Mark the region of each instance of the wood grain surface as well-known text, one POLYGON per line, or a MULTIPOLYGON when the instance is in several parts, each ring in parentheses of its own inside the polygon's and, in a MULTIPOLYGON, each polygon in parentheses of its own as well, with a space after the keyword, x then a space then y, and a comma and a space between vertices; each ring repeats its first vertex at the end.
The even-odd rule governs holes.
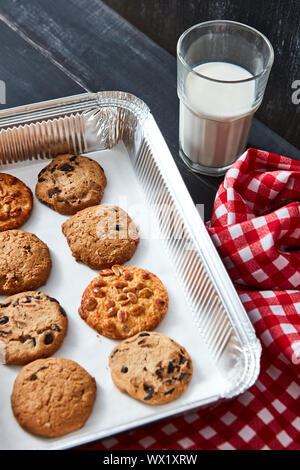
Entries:
MULTIPOLYGON (((189 171, 178 155, 178 101, 176 87, 176 60, 171 54, 150 39, 99 0, 0 0, 0 36, 1 46, 0 79, 6 81, 7 103, 0 108, 11 107, 89 91, 120 90, 132 93, 144 100, 150 108, 164 136, 181 174, 195 203, 203 204, 205 209, 205 219, 209 218, 217 189, 222 179, 202 176, 189 171)), ((249 137, 249 146, 268 150, 287 155, 300 160, 300 152, 261 123, 255 119, 249 137)), ((146 8, 146 2, 140 2, 142 8, 146 8)), ((123 3, 136 3, 131 0, 123 3)))
POLYGON ((259 119, 298 148, 300 149, 300 98, 298 105, 292 102, 293 89, 291 84, 300 79, 300 0, 150 0, 104 0, 109 5, 169 52, 175 56, 177 41, 182 32, 191 26, 200 22, 216 19, 229 19, 247 24, 257 29, 266 35, 272 43, 275 54, 274 63, 263 103, 257 114, 259 119))

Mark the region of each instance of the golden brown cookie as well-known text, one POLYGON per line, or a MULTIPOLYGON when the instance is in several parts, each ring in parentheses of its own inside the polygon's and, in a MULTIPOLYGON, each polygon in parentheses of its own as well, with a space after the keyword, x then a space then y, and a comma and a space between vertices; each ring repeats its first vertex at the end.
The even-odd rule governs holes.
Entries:
POLYGON ((9 174, 0 173, 0 231, 3 231, 11 229, 16 229, 25 223, 31 214, 33 206, 33 196, 31 190, 19 179, 9 174))
POLYGON ((176 399, 185 391, 192 377, 193 369, 192 361, 185 348, 167 336, 154 332, 142 332, 129 339, 125 340, 120 344, 114 348, 109 358, 109 363, 112 380, 118 389, 147 404, 155 405, 159 405, 167 403, 176 399))
POLYGON ((143 330, 152 330, 158 325, 165 315, 168 308, 168 294, 166 289, 160 279, 155 275, 141 268, 115 265, 111 269, 107 269, 100 271, 99 276, 92 281, 85 290, 83 294, 79 313, 83 320, 99 333, 107 337, 115 339, 128 338, 143 330))
POLYGON ((102 205, 87 208, 77 213, 62 224, 62 230, 67 240, 73 256, 77 261, 81 261, 93 269, 99 269, 108 268, 115 264, 122 264, 129 260, 133 255, 137 247, 139 240, 137 228, 126 212, 117 206, 102 205))
POLYGON ((36 235, 22 230, 9 230, 0 233, 0 295, 8 295, 30 290, 34 290, 46 283, 51 269, 51 260, 49 250, 46 244, 39 239, 36 235))
POLYGON ((92 410, 96 395, 96 383, 94 378, 78 364, 72 360, 60 358, 48 358, 46 359, 39 359, 28 364, 22 368, 15 381, 11 397, 12 410, 16 419, 25 430, 33 434, 46 437, 58 437, 79 429, 84 425, 92 410))
POLYGON ((0 305, 0 362, 7 364, 25 364, 34 360, 52 355, 60 346, 67 332, 67 318, 65 312, 56 299, 50 297, 42 292, 34 291, 29 291, 6 298, 0 305))
POLYGON ((100 203, 102 199, 107 182, 103 169, 95 160, 79 155, 64 154, 56 157, 39 173, 36 188, 36 195, 38 199, 52 209, 62 214, 68 215, 72 215, 83 209, 100 203))

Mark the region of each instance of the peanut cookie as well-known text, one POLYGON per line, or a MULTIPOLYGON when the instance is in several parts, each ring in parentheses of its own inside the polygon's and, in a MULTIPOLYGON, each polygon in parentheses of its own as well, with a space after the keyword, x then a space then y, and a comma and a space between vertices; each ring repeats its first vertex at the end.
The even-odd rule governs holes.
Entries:
POLYGON ((87 208, 77 213, 62 224, 62 230, 67 240, 73 256, 77 261, 81 261, 93 269, 98 269, 108 268, 115 264, 122 264, 127 261, 133 256, 139 241, 138 232, 136 227, 131 219, 126 212, 117 206, 100 205, 87 208))
POLYGON ((31 190, 19 179, 9 174, 0 173, 0 231, 3 231, 11 229, 16 229, 25 223, 31 214, 33 206, 33 196, 31 190))
POLYGON ((12 409, 15 417, 21 426, 27 431, 33 434, 46 437, 58 437, 79 429, 84 425, 92 410, 96 395, 96 381, 88 372, 75 362, 68 359, 58 358, 48 358, 46 359, 39 359, 28 364, 22 368, 15 381, 11 398, 12 409))
POLYGON ((167 290, 157 276, 141 268, 115 265, 110 269, 101 270, 98 276, 92 281, 85 290, 83 294, 79 313, 83 320, 99 333, 107 337, 115 339, 128 338, 143 330, 152 330, 158 325, 165 315, 168 307, 168 297, 167 290))
POLYGON ((192 377, 193 369, 192 361, 186 350, 176 342, 167 336, 154 332, 142 332, 116 346, 110 355, 109 362, 112 380, 118 389, 143 402, 148 404, 155 405, 165 404, 178 398, 186 389, 192 377))
POLYGON ((9 230, 0 233, 0 295, 13 294, 30 290, 34 290, 45 284, 51 269, 51 260, 49 250, 46 244, 41 241, 36 235, 20 230, 9 230))
POLYGON ((56 157, 39 173, 36 188, 36 195, 38 199, 52 209, 62 214, 68 215, 72 215, 83 209, 100 203, 107 183, 106 177, 102 167, 95 161, 87 157, 79 155, 64 154, 56 157))
POLYGON ((56 299, 52 298, 42 292, 32 291, 14 295, 4 300, 0 305, 0 356, 0 362, 8 364, 25 364, 34 360, 52 355, 60 346, 64 338, 67 331, 67 318, 65 312, 56 299))

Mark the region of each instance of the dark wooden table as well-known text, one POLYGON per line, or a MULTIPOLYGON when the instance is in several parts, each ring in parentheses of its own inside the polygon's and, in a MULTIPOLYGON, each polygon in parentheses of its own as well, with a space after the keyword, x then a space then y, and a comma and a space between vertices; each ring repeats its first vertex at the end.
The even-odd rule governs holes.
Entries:
MULTIPOLYGON (((221 180, 195 174, 189 171, 178 156, 178 101, 176 89, 176 59, 161 48, 98 0, 0 0, 0 42, 1 46, 0 79, 6 83, 6 104, 1 105, 2 109, 76 94, 88 91, 119 90, 130 92, 144 100, 150 108, 165 138, 181 174, 195 203, 204 204, 206 220, 210 217, 213 201, 221 180)), ((300 160, 300 151, 290 145, 271 131, 264 125, 255 120, 249 138, 249 146, 267 150, 289 156, 300 160)))
MULTIPOLYGON (((221 179, 202 176, 189 171, 178 156, 178 101, 176 89, 176 59, 98 0, 0 0, 0 40, 1 46, 0 79, 6 83, 6 103, 2 108, 11 107, 81 93, 86 91, 119 90, 130 92, 144 100, 150 108, 167 142, 182 176, 195 203, 204 204, 206 220, 210 217, 213 201, 221 179)), ((255 120, 249 138, 249 146, 284 154, 293 158, 300 159, 300 151, 293 147, 262 124, 255 120)))

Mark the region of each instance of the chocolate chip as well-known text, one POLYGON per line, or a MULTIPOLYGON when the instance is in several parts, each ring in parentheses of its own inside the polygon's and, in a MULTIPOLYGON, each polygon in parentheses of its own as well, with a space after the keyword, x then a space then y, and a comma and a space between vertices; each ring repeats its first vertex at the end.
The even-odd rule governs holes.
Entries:
POLYGON ((191 375, 187 373, 183 373, 179 376, 178 380, 181 381, 185 380, 186 379, 191 375))
POLYGON ((184 356, 180 355, 179 356, 179 364, 184 364, 187 360, 184 356))
POLYGON ((57 165, 55 165, 50 169, 50 173, 52 173, 52 175, 55 171, 57 167, 57 165))
POLYGON ((111 355, 110 357, 113 358, 115 355, 119 350, 120 349, 116 349, 111 355))
POLYGON ((172 361, 170 361, 168 365, 168 373, 172 373, 175 369, 174 365, 172 361))
POLYGON ((22 303, 24 304, 31 303, 31 298, 27 296, 25 300, 24 299, 22 303))
POLYGON ((59 305, 59 310, 61 314, 65 317, 67 317, 65 310, 60 306, 59 305))
POLYGON ((163 369, 158 369, 155 371, 155 375, 156 374, 158 378, 162 379, 163 377, 163 369))
POLYGON ((56 323, 53 327, 53 331, 54 330, 58 332, 62 331, 61 330, 60 328, 56 323))
POLYGON ((41 183, 45 181, 46 181, 46 179, 41 177, 42 178, 38 178, 38 182, 41 183))
POLYGON ((38 175, 38 178, 44 173, 46 172, 46 168, 45 168, 41 170, 38 175))
POLYGON ((48 191, 48 195, 51 199, 55 194, 58 194, 62 191, 56 187, 53 189, 48 191))
POLYGON ((51 207, 50 204, 43 200, 39 198, 39 200, 40 202, 48 207, 51 207))
POLYGON ((4 304, 5 303, 0 303, 0 308, 5 308, 11 305, 11 302, 6 303, 4 304))
POLYGON ((4 325, 5 324, 9 321, 9 317, 5 316, 1 317, 0 318, 0 325, 4 325))
POLYGON ((144 344, 145 342, 145 340, 141 340, 136 344, 141 345, 139 344, 144 344))
POLYGON ((37 379, 37 375, 36 374, 32 374, 30 377, 31 382, 32 381, 37 379))
POLYGON ((43 298, 39 295, 35 295, 37 296, 34 296, 34 299, 40 300, 43 298))
POLYGON ((44 344, 48 345, 52 343, 54 338, 53 337, 52 333, 47 333, 45 336, 44 340, 44 344))
POLYGON ((69 160, 69 161, 74 162, 77 157, 77 155, 72 156, 69 160))
POLYGON ((172 379, 166 379, 168 380, 164 380, 163 383, 163 384, 170 385, 171 385, 172 381, 172 379))
POLYGON ((125 366, 123 366, 121 370, 122 373, 127 373, 128 372, 128 368, 125 366))
POLYGON ((67 163, 64 164, 59 167, 59 171, 60 170, 67 173, 73 171, 74 169, 75 168, 67 163))
POLYGON ((173 388, 168 391, 163 394, 166 395, 170 394, 174 392, 175 388, 173 388))
POLYGON ((149 385, 144 384, 144 389, 147 394, 143 399, 146 400, 150 400, 153 396, 154 392, 154 388, 151 386, 147 386, 149 385))
POLYGON ((138 336, 144 337, 142 336, 150 336, 150 334, 148 333, 142 333, 138 336))
POLYGON ((116 227, 116 231, 120 231, 120 227, 121 229, 120 225, 116 225, 115 229, 116 227))

